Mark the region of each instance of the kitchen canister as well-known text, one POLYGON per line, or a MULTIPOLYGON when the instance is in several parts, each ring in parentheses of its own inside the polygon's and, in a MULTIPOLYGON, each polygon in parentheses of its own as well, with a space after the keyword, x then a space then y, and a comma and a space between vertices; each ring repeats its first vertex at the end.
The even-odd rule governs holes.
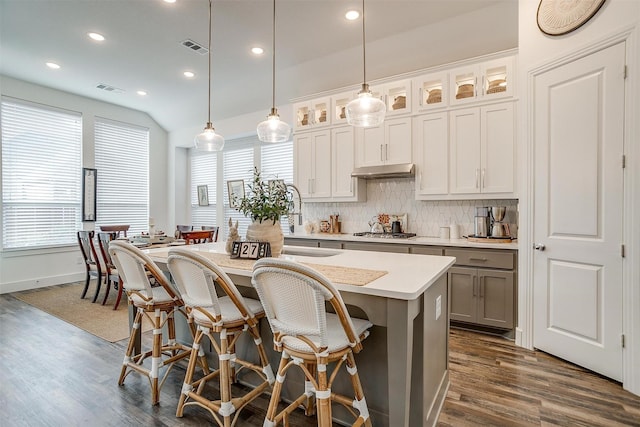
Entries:
POLYGON ((450 239, 460 239, 460 237, 459 226, 456 224, 452 224, 449 226, 450 232, 449 231, 450 239))
POLYGON ((447 239, 447 241, 450 237, 450 230, 449 226, 441 226, 440 229, 439 238, 442 239, 447 239))

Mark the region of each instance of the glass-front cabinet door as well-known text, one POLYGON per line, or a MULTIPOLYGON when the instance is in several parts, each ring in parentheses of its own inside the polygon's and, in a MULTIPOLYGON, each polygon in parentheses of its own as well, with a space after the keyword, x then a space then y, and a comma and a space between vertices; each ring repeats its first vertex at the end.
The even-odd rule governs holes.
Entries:
POLYGON ((387 110, 387 114, 390 116, 405 114, 411 112, 411 79, 406 79, 390 83, 384 84, 384 94, 387 110))
POLYGON ((492 99, 496 99, 513 96, 514 80, 513 65, 514 59, 513 55, 508 57, 502 58, 478 64, 452 70, 449 74, 450 81, 449 86, 450 89, 449 100, 450 105, 462 104, 480 100, 487 101, 492 99))
POLYGON ((349 102, 357 97, 357 91, 353 91, 345 92, 335 95, 331 97, 331 118, 330 118, 332 125, 339 125, 347 123, 346 118, 346 106, 349 102))
POLYGON ((440 73, 428 74, 413 79, 412 85, 413 91, 413 112, 417 113, 448 106, 448 72, 442 72, 440 73))
POLYGON ((324 97, 308 101, 301 102, 294 104, 294 125, 296 130, 302 130, 316 127, 329 125, 331 123, 330 106, 330 97, 324 97))

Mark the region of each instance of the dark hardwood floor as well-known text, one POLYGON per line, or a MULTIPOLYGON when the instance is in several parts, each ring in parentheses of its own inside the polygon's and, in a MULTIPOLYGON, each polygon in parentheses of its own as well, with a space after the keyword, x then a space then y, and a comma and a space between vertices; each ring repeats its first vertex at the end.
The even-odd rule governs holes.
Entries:
MULTIPOLYGON (((203 411, 190 406, 181 420, 174 416, 184 372, 180 367, 171 372, 161 394, 159 406, 151 407, 147 380, 137 375, 130 375, 122 388, 116 384, 124 351, 125 342, 109 343, 5 294, 0 296, 0 426, 121 426, 125 425, 188 426, 210 424, 211 418, 203 411)), ((501 338, 455 329, 451 332, 450 362, 451 385, 439 422, 439 426, 640 426, 640 398, 623 390, 619 384, 541 352, 522 349, 501 338)), ((261 426, 269 397, 264 396, 242 411, 239 426, 261 426)), ((300 413, 291 423, 296 427, 314 426, 315 422, 300 413)))

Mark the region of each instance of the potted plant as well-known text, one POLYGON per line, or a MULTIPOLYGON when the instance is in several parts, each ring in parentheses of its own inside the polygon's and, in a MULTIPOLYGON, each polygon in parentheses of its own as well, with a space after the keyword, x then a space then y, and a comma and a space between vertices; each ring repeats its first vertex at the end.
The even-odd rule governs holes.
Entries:
POLYGON ((237 210, 253 220, 251 225, 247 228, 246 240, 270 241, 272 256, 276 257, 280 255, 284 239, 280 223, 280 217, 288 214, 291 210, 292 199, 283 181, 279 180, 264 181, 259 171, 254 167, 252 183, 248 184, 249 191, 242 197, 232 194, 234 204, 237 210))

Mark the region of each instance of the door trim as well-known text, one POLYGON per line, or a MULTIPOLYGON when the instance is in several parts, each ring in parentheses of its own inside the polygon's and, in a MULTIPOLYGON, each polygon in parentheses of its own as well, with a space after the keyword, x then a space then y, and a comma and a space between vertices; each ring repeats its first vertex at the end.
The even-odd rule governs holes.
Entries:
POLYGON ((636 55, 639 34, 636 26, 627 26, 589 44, 558 56, 549 61, 530 68, 526 73, 527 105, 523 107, 524 128, 521 132, 524 146, 522 150, 518 150, 522 167, 519 179, 520 208, 519 257, 518 304, 518 325, 516 329, 516 344, 529 349, 533 349, 533 231, 534 205, 533 201, 534 187, 534 108, 532 104, 535 90, 534 83, 536 76, 590 54, 621 42, 625 42, 627 69, 633 71, 628 74, 625 84, 625 100, 624 153, 627 158, 627 166, 624 171, 623 192, 624 215, 623 236, 627 254, 623 262, 623 327, 626 343, 623 352, 623 388, 640 396, 640 368, 634 361, 640 360, 640 215, 636 214, 640 211, 640 127, 633 118, 640 114, 640 97, 633 95, 640 92, 640 59, 636 55))

